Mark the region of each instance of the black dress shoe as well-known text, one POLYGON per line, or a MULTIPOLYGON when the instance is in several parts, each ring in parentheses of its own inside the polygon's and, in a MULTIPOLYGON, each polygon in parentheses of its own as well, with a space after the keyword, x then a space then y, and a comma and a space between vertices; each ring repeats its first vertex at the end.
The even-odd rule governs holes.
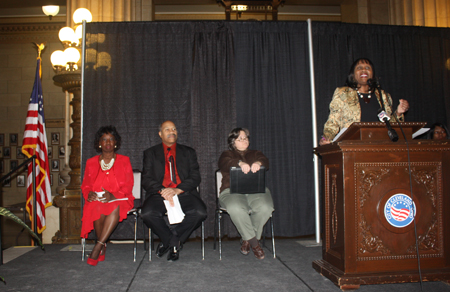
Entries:
POLYGON ((179 258, 179 250, 174 246, 172 247, 170 247, 170 251, 168 255, 167 260, 171 262, 174 261, 178 260, 179 258))
POLYGON ((156 256, 159 258, 163 256, 169 249, 171 247, 167 246, 165 246, 162 242, 160 243, 159 243, 156 249, 156 256))

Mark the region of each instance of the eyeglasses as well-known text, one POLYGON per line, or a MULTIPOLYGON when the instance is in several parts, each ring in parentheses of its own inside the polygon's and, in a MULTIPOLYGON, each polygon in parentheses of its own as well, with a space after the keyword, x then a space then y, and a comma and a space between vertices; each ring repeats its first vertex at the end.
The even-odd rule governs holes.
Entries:
POLYGON ((243 138, 239 137, 241 138, 236 139, 236 141, 243 142, 244 141, 248 141, 248 137, 243 138))

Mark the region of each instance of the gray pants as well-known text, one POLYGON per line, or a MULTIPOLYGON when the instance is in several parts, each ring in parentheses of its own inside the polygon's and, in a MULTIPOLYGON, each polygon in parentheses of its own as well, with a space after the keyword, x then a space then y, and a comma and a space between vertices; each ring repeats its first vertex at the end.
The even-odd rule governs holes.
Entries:
POLYGON ((220 206, 226 209, 243 240, 248 240, 255 237, 260 240, 263 228, 269 218, 274 210, 273 202, 270 190, 267 187, 265 193, 245 194, 230 193, 230 189, 228 187, 219 194, 219 202, 220 206))

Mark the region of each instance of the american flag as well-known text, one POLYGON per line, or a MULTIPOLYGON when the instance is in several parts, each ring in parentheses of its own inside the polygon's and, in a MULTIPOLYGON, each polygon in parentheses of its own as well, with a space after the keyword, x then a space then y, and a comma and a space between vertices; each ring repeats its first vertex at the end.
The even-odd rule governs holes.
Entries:
MULTIPOLYGON (((36 208, 37 220, 36 224, 38 233, 42 233, 46 228, 45 215, 45 208, 51 205, 51 187, 49 177, 50 172, 49 167, 47 151, 47 142, 45 126, 44 109, 41 81, 41 58, 37 58, 37 64, 35 80, 28 108, 23 142, 22 151, 28 158, 36 154, 36 208)), ((26 208, 32 221, 33 203, 33 192, 32 163, 30 162, 28 166, 27 187, 27 193, 26 208)))
POLYGON ((391 210, 392 217, 398 221, 403 221, 407 219, 410 213, 410 210, 406 208, 398 209, 393 206, 392 205, 391 210))

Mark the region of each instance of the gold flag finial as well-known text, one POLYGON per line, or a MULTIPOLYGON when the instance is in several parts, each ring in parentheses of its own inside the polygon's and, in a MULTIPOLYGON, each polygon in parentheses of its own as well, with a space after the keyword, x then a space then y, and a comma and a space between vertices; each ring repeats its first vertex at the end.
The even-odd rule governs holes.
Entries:
POLYGON ((41 52, 44 50, 45 46, 45 43, 38 44, 34 42, 33 43, 37 46, 38 50, 38 58, 42 57, 41 56, 41 52))

